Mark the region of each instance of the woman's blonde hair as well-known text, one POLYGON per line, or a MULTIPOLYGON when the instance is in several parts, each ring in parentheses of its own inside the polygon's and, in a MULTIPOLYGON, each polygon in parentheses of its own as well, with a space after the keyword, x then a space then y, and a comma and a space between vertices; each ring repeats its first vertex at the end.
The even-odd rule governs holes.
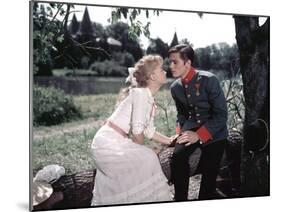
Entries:
MULTIPOLYGON (((135 64, 134 69, 135 69, 133 75, 137 82, 137 87, 147 87, 148 85, 148 81, 150 78, 150 76, 158 65, 162 65, 163 63, 163 59, 161 56, 157 55, 147 55, 145 56, 144 56, 135 64)), ((124 88, 123 87, 119 93, 117 100, 117 105, 124 99, 127 97, 130 89, 135 86, 130 85, 129 87, 124 88)))
POLYGON ((135 64, 135 70, 133 75, 137 81, 138 87, 147 87, 148 85, 148 81, 150 77, 151 73, 152 74, 156 67, 163 64, 163 60, 161 56, 157 55, 147 55, 143 57, 135 64))

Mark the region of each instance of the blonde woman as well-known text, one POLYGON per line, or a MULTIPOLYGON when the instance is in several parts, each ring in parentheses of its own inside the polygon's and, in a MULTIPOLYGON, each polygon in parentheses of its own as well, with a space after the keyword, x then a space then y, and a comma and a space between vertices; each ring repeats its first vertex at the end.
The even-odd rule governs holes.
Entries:
POLYGON ((119 103, 112 115, 108 119, 106 123, 99 129, 94 138, 91 147, 97 171, 93 193, 92 205, 104 205, 169 201, 173 200, 172 199, 166 177, 163 173, 157 156, 154 151, 143 145, 145 137, 161 143, 169 145, 172 140, 168 137, 156 132, 153 122, 155 113, 155 108, 154 95, 166 81, 166 72, 162 69, 163 59, 157 55, 147 55, 140 59, 135 65, 134 69, 130 70, 130 74, 128 78, 134 88, 128 89, 127 93, 119 103))

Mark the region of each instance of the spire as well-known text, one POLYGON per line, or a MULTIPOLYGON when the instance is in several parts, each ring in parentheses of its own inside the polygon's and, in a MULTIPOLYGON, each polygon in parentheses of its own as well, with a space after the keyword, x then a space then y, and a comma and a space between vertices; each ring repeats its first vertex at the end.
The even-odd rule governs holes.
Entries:
POLYGON ((179 44, 178 39, 176 32, 175 31, 173 39, 170 45, 170 47, 172 47, 179 44))
POLYGON ((80 34, 85 35, 92 35, 93 31, 92 22, 91 22, 87 7, 86 7, 84 12, 80 27, 80 34))
POLYGON ((79 29, 79 22, 78 22, 75 14, 74 14, 71 22, 69 26, 68 31, 71 32, 69 33, 73 35, 76 34, 79 29))

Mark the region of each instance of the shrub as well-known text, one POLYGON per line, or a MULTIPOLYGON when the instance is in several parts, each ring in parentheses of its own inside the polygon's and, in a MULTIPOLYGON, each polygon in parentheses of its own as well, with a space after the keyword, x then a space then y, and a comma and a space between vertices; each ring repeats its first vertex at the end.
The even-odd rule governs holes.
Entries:
POLYGON ((81 114, 80 108, 76 107, 71 96, 65 94, 62 90, 56 89, 52 87, 40 87, 35 85, 33 91, 33 122, 34 126, 43 125, 50 126, 48 125, 53 125, 72 120, 77 119, 82 117, 82 112, 81 114))
POLYGON ((135 62, 134 58, 131 53, 127 52, 114 52, 112 55, 112 57, 119 65, 127 67, 131 67, 134 66, 135 62))
POLYGON ((101 62, 96 62, 92 64, 90 68, 91 70, 96 72, 100 76, 111 76, 120 77, 127 76, 127 67, 122 66, 117 63, 116 61, 110 60, 106 60, 101 62))

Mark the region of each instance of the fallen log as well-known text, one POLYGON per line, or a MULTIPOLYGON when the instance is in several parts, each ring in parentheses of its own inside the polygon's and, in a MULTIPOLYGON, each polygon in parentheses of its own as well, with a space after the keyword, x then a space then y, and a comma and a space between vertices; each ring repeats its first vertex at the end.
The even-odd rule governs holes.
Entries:
MULTIPOLYGON (((33 208, 35 210, 58 209, 69 209, 90 207, 91 202, 92 198, 92 192, 94 188, 94 184, 96 172, 96 169, 79 172, 69 175, 65 175, 61 177, 55 182, 51 184, 53 188, 53 193, 49 199, 38 205, 33 208)), ((170 180, 171 174, 170 168, 172 155, 174 149, 173 147, 169 147, 158 153, 159 160, 163 171, 166 176, 168 180, 170 180)), ((198 160, 200 156, 200 151, 197 151, 194 155, 191 160, 191 167, 195 167, 192 169, 195 170, 196 162, 195 164, 196 159, 198 160)))
MULTIPOLYGON (((53 183, 52 186, 55 192, 62 192, 63 196, 63 200, 59 201, 60 202, 54 204, 53 209, 75 208, 79 208, 90 207, 92 196, 92 192, 94 187, 94 183, 96 172, 96 170, 88 170, 86 171, 80 172, 70 175, 66 175, 62 176, 59 180, 53 183)), ((174 147, 169 147, 171 148, 167 148, 160 152, 158 154, 159 159, 162 169, 168 180, 170 180, 171 173, 170 169, 171 159, 173 152, 174 147)), ((196 160, 194 156, 193 158, 194 162, 196 160)), ((194 170, 195 170, 194 164, 192 166, 194 170)), ((200 157, 200 155, 197 155, 196 158, 200 157)))

